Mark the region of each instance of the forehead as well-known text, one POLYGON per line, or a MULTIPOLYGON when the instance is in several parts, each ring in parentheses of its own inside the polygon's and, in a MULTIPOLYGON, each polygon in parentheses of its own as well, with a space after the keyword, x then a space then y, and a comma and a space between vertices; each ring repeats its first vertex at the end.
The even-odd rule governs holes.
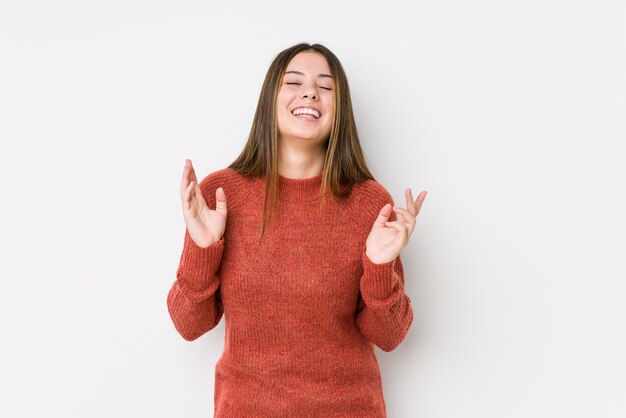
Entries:
POLYGON ((286 71, 298 71, 307 74, 315 75, 320 74, 330 74, 330 71, 328 63, 325 57, 321 54, 315 51, 303 51, 294 56, 287 66, 286 71))

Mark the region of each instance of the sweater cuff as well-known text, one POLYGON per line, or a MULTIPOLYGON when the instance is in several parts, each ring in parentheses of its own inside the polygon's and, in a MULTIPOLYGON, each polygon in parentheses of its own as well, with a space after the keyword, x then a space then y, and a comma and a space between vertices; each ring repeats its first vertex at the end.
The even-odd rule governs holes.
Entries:
POLYGON ((395 273, 395 266, 397 257, 393 260, 386 263, 378 264, 371 261, 367 255, 364 248, 362 253, 363 273, 360 283, 360 289, 365 299, 384 300, 393 294, 398 286, 398 279, 395 273))
POLYGON ((222 236, 219 240, 208 247, 204 248, 197 246, 186 231, 185 238, 185 242, 179 265, 177 276, 184 288, 188 288, 195 291, 202 291, 208 289, 220 266, 224 245, 224 237, 222 236))

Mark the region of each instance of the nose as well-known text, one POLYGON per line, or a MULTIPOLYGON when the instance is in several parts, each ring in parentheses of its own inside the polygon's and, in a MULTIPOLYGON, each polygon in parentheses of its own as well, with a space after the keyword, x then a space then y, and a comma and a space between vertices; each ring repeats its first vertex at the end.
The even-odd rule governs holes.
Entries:
POLYGON ((305 87, 301 95, 301 98, 309 98, 313 100, 314 100, 318 99, 316 90, 312 87, 305 87))

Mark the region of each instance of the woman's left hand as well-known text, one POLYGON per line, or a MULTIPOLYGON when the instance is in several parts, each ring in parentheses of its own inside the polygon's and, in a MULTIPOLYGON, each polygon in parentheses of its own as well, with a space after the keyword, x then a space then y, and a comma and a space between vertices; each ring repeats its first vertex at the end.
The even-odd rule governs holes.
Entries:
POLYGON ((416 224, 416 218, 419 213, 422 204, 428 192, 422 191, 414 202, 410 187, 405 192, 407 208, 392 207, 390 203, 387 204, 381 209, 377 218, 366 241, 366 255, 374 264, 381 264, 393 261, 407 244, 416 224), (388 219, 392 212, 392 210, 403 217, 389 223, 388 219))

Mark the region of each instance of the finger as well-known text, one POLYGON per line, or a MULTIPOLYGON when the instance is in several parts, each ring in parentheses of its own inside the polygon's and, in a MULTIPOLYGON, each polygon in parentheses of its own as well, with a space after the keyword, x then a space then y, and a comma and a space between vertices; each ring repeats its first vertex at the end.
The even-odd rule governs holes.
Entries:
POLYGON ((415 212, 415 216, 417 216, 419 213, 421 209, 422 204, 425 198, 427 193, 426 191, 422 191, 418 196, 414 203, 413 204, 416 210, 415 212))
POLYGON ((414 215, 408 210, 404 208, 401 208, 394 206, 393 211, 402 215, 404 221, 414 224, 416 223, 416 219, 414 215))
POLYGON ((398 211, 403 218, 401 222, 403 226, 405 226, 408 232, 408 238, 411 235, 415 227, 416 223, 416 219, 407 209, 394 207, 394 211, 398 213, 398 211))
POLYGON ((195 168, 194 170, 193 165, 191 161, 192 160, 187 160, 189 161, 190 173, 190 179, 197 183, 198 183, 198 181, 195 172, 195 168))
POLYGON ((182 197, 183 206, 186 210, 191 208, 191 194, 194 187, 193 181, 192 183, 191 181, 185 190, 182 197))
POLYGON ((386 203, 380 211, 374 223, 376 225, 380 226, 384 226, 392 212, 392 206, 390 203, 386 203))
POLYGON ((216 208, 215 210, 220 212, 223 213, 227 213, 227 201, 225 193, 223 189, 223 188, 220 187, 216 189, 216 208))
POLYGON ((405 190, 405 196, 407 203, 407 207, 410 212, 415 216, 419 213, 422 204, 426 196, 427 192, 423 191, 418 195, 417 199, 413 200, 412 190, 409 188, 405 190))
POLYGON ((412 192, 410 188, 405 189, 405 197, 408 211, 414 216, 417 215, 418 210, 413 199, 412 192))
POLYGON ((194 181, 194 184, 192 197, 197 200, 203 199, 203 195, 200 187, 198 183, 194 181))
POLYGON ((401 222, 403 226, 405 226, 408 232, 408 237, 410 237, 413 232, 415 228, 415 222, 416 224, 415 217, 409 211, 404 208, 401 208, 394 206, 393 210, 397 213, 399 212, 402 217, 403 218, 401 222))
POLYGON ((398 221, 394 221, 390 222, 385 222, 386 226, 397 230, 400 235, 402 241, 405 242, 407 238, 408 234, 407 228, 406 225, 398 221))
POLYGON ((186 160, 186 163, 183 169, 183 174, 182 174, 180 190, 181 196, 184 194, 189 184, 190 179, 189 176, 189 170, 187 162, 190 160, 186 160))
POLYGON ((428 192, 426 191, 422 191, 418 196, 416 200, 415 201, 415 205, 421 207, 421 205, 423 202, 428 192))

